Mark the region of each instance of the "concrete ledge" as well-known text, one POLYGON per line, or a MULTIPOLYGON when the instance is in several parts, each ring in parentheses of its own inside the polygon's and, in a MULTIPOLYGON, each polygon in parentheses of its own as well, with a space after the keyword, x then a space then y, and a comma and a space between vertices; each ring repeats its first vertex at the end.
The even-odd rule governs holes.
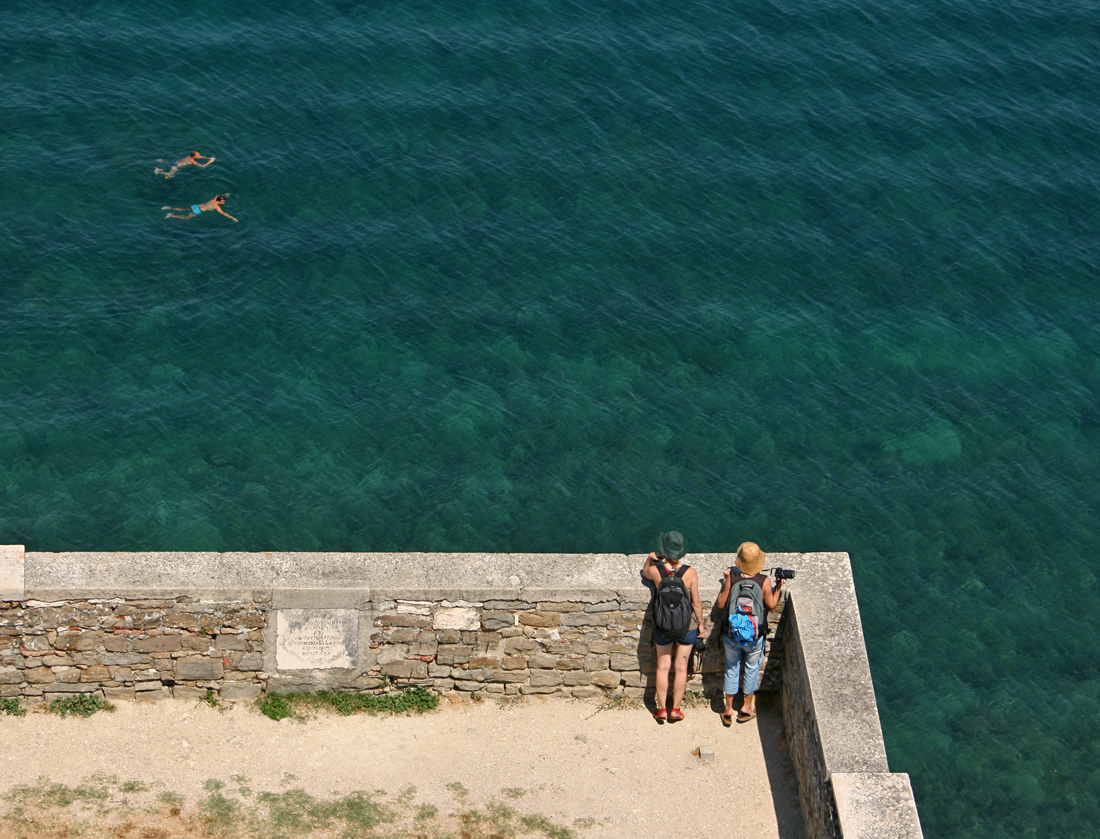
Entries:
MULTIPOLYGON (((437 599, 442 595, 451 600, 562 600, 597 603, 611 599, 628 600, 649 599, 638 575, 645 555, 599 554, 290 553, 145 552, 141 553, 33 553, 26 553, 26 597, 47 601, 87 597, 157 598, 184 594, 202 599, 233 593, 233 599, 254 599, 262 592, 348 589, 366 591, 375 599, 437 599)), ((686 559, 699 570, 704 601, 716 597, 722 569, 732 564, 732 554, 691 554, 686 559)))
POLYGON ((0 546, 0 601, 21 601, 25 599, 25 560, 24 547, 19 544, 9 546, 0 546))
POLYGON ((372 593, 369 589, 363 588, 348 589, 332 588, 317 589, 313 588, 296 588, 292 589, 276 589, 271 592, 271 606, 276 609, 346 609, 369 610, 372 593))
POLYGON ((866 772, 889 773, 889 768, 880 723, 850 563, 846 554, 817 554, 806 558, 803 571, 813 575, 813 585, 803 585, 791 598, 791 609, 798 627, 826 769, 828 774, 866 772))
POLYGON ((922 834, 909 777, 905 773, 888 774, 866 773, 837 773, 832 776, 832 784, 842 836, 846 839, 918 839, 922 834))
POLYGON ((788 732, 802 732, 802 736, 790 739, 792 760, 799 778, 804 818, 809 835, 816 838, 891 837, 918 839, 922 835, 907 775, 891 775, 884 744, 849 558, 845 553, 802 554, 789 558, 790 566, 798 570, 799 587, 791 591, 780 629, 784 646, 783 677, 784 726, 788 732), (883 791, 882 802, 876 802, 877 790, 883 791))

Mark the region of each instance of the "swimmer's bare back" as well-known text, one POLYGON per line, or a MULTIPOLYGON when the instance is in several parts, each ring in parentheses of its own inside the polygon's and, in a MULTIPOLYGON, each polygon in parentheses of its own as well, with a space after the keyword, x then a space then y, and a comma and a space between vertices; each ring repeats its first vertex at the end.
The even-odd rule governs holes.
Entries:
POLYGON ((216 195, 213 199, 201 204, 194 204, 189 208, 182 208, 166 206, 160 208, 166 210, 172 210, 188 214, 184 215, 179 215, 169 212, 164 218, 190 219, 198 216, 204 213, 215 211, 229 218, 235 222, 240 221, 222 209, 229 194, 216 195))
POLYGON ((205 168, 215 161, 215 157, 202 155, 196 150, 191 152, 188 156, 174 162, 162 160, 157 161, 164 164, 170 168, 155 168, 154 173, 158 175, 163 175, 166 179, 174 177, 174 176, 182 166, 194 165, 200 168, 205 168), (200 163, 201 160, 205 160, 205 163, 200 163))

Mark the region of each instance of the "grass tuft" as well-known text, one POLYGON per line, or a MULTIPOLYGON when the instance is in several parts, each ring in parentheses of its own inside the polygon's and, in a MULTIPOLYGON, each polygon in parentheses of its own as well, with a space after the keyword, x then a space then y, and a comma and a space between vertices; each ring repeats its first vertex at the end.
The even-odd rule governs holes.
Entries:
POLYGON ((520 822, 524 829, 531 831, 537 830, 541 832, 551 839, 574 839, 575 834, 568 828, 553 824, 546 816, 540 815, 529 815, 521 818, 520 822))
POLYGON ((62 698, 55 699, 48 704, 46 711, 65 717, 71 714, 75 716, 88 717, 99 711, 114 712, 116 706, 92 693, 76 694, 62 698))
POLYGON ((167 808, 170 815, 177 816, 181 813, 185 800, 183 796, 177 793, 168 791, 158 795, 157 800, 167 808))
POLYGON ((100 805, 110 798, 110 786, 115 783, 116 778, 94 775, 76 787, 70 787, 64 784, 49 782, 47 778, 41 776, 33 786, 25 785, 16 786, 4 797, 25 806, 47 809, 54 808, 65 808, 77 802, 88 804, 100 805))
POLYGON ((27 710, 21 705, 17 699, 11 698, 4 698, 0 700, 0 713, 13 716, 24 716, 27 710))
POLYGON ((271 719, 277 721, 287 718, 291 718, 295 716, 287 697, 281 695, 267 694, 256 701, 256 705, 260 712, 271 719))

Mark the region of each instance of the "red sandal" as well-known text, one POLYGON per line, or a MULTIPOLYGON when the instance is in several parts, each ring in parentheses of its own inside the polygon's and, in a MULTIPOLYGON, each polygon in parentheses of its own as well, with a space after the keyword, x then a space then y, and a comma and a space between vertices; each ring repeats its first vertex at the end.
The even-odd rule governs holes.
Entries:
POLYGON ((668 718, 668 713, 665 709, 661 708, 656 711, 653 715, 654 719, 660 724, 663 724, 668 718))
POLYGON ((680 721, 684 719, 684 714, 680 709, 674 708, 669 712, 668 717, 669 722, 675 722, 680 721))

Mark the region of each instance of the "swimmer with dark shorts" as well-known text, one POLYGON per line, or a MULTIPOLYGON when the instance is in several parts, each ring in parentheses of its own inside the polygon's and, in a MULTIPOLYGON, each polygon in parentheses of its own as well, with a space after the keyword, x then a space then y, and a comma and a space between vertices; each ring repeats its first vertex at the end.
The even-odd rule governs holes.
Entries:
POLYGON ((162 209, 189 213, 186 215, 178 215, 174 213, 169 213, 164 218, 190 219, 198 216, 205 212, 215 211, 231 219, 235 222, 240 221, 226 212, 222 208, 229 194, 221 194, 204 203, 191 205, 190 209, 165 206, 162 209))
POLYGON ((205 168, 217 159, 211 156, 203 156, 197 150, 193 150, 189 155, 173 163, 169 161, 160 160, 159 162, 171 166, 167 169, 155 168, 155 174, 164 175, 166 179, 174 177, 180 168, 190 165, 198 166, 200 168, 205 168), (199 160, 205 160, 205 163, 200 163, 199 160))

